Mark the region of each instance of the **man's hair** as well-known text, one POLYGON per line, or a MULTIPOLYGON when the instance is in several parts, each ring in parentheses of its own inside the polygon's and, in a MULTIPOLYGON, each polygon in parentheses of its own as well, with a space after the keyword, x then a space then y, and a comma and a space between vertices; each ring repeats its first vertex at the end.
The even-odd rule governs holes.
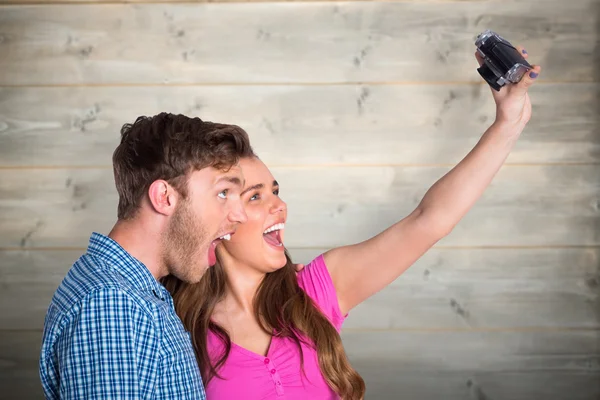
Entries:
POLYGON ((118 218, 124 220, 134 218, 143 198, 154 181, 160 179, 167 181, 171 185, 185 198, 187 194, 187 182, 191 172, 209 167, 225 170, 236 164, 240 158, 250 157, 254 156, 247 133, 237 126, 204 121, 197 117, 193 118, 166 113, 161 113, 152 117, 141 116, 132 124, 126 123, 121 130, 121 141, 112 155, 115 184, 119 196, 118 211, 118 218))

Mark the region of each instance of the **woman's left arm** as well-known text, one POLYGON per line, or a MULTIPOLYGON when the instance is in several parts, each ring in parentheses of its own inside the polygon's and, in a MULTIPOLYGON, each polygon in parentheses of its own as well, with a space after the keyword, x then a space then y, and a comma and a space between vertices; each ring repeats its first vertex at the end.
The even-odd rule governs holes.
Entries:
MULTIPOLYGON (((527 91, 540 71, 540 66, 535 66, 532 72, 524 77, 518 84, 504 86, 498 93, 491 89, 496 103, 496 119, 482 136, 477 144, 462 161, 433 185, 426 193, 417 208, 409 215, 376 236, 361 243, 332 249, 325 253, 324 257, 335 287, 342 314, 346 313, 357 305, 395 280, 440 239, 449 234, 457 224, 480 197, 501 167, 521 134, 531 115, 531 105, 527 91)), ((482 60, 476 55, 480 64, 482 60)))

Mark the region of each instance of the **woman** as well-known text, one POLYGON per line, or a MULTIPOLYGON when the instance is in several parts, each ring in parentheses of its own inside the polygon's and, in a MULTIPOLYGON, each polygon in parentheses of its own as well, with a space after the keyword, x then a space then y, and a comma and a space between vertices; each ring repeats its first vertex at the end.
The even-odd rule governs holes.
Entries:
POLYGON ((248 219, 229 240, 221 242, 217 247, 218 264, 211 268, 198 285, 188 285, 170 278, 164 283, 173 295, 176 309, 186 327, 191 333, 209 399, 363 399, 365 391, 364 382, 347 360, 339 334, 344 319, 350 310, 392 282, 438 241, 450 232, 481 195, 505 160, 531 116, 531 106, 527 92, 540 70, 538 65, 519 84, 505 87, 499 92, 491 90, 497 106, 496 120, 471 152, 451 171, 432 186, 412 213, 380 234, 362 243, 333 249, 319 256, 298 273, 283 246, 287 206, 279 197, 279 186, 266 166, 256 158, 242 159, 240 164, 247 183, 242 195, 248 219))

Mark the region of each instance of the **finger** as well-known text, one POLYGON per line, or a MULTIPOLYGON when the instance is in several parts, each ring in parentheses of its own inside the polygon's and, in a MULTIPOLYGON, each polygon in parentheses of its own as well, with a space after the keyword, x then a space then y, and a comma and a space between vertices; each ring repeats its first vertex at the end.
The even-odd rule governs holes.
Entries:
POLYGON ((528 54, 524 47, 522 46, 517 46, 516 48, 521 55, 526 59, 528 58, 528 54))
POLYGON ((478 53, 480 52, 475 52, 475 56, 478 62, 480 67, 484 64, 484 60, 482 56, 478 53))
POLYGON ((520 93, 525 94, 527 91, 534 83, 538 78, 541 71, 541 67, 536 65, 527 73, 523 77, 519 83, 515 86, 516 91, 520 93))
POLYGON ((299 272, 305 267, 304 264, 296 264, 296 272, 299 272))

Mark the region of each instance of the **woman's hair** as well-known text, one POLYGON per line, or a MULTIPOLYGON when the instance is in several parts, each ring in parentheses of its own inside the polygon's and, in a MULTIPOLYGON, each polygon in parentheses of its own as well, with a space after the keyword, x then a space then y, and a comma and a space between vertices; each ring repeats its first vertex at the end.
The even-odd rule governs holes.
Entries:
MULTIPOLYGON (((300 345, 302 334, 313 342, 306 344, 316 348, 320 369, 329 386, 344 400, 362 400, 365 392, 365 382, 349 363, 340 336, 335 328, 300 287, 297 281, 296 270, 286 249, 285 253, 287 261, 286 266, 272 273, 267 273, 260 285, 254 299, 255 316, 263 330, 271 336, 275 331, 278 337, 290 338, 299 346, 302 362, 303 358, 300 345)), ((227 331, 211 320, 216 304, 224 298, 227 279, 224 271, 218 261, 215 266, 208 269, 200 282, 193 284, 186 283, 172 276, 164 277, 162 282, 172 295, 176 311, 187 330, 192 333, 192 340, 198 362, 201 368, 203 380, 207 383, 214 377, 218 375, 217 371, 225 362, 231 349, 231 341, 227 331), (207 347, 207 335, 210 328, 225 345, 225 351, 213 366, 207 347)))

